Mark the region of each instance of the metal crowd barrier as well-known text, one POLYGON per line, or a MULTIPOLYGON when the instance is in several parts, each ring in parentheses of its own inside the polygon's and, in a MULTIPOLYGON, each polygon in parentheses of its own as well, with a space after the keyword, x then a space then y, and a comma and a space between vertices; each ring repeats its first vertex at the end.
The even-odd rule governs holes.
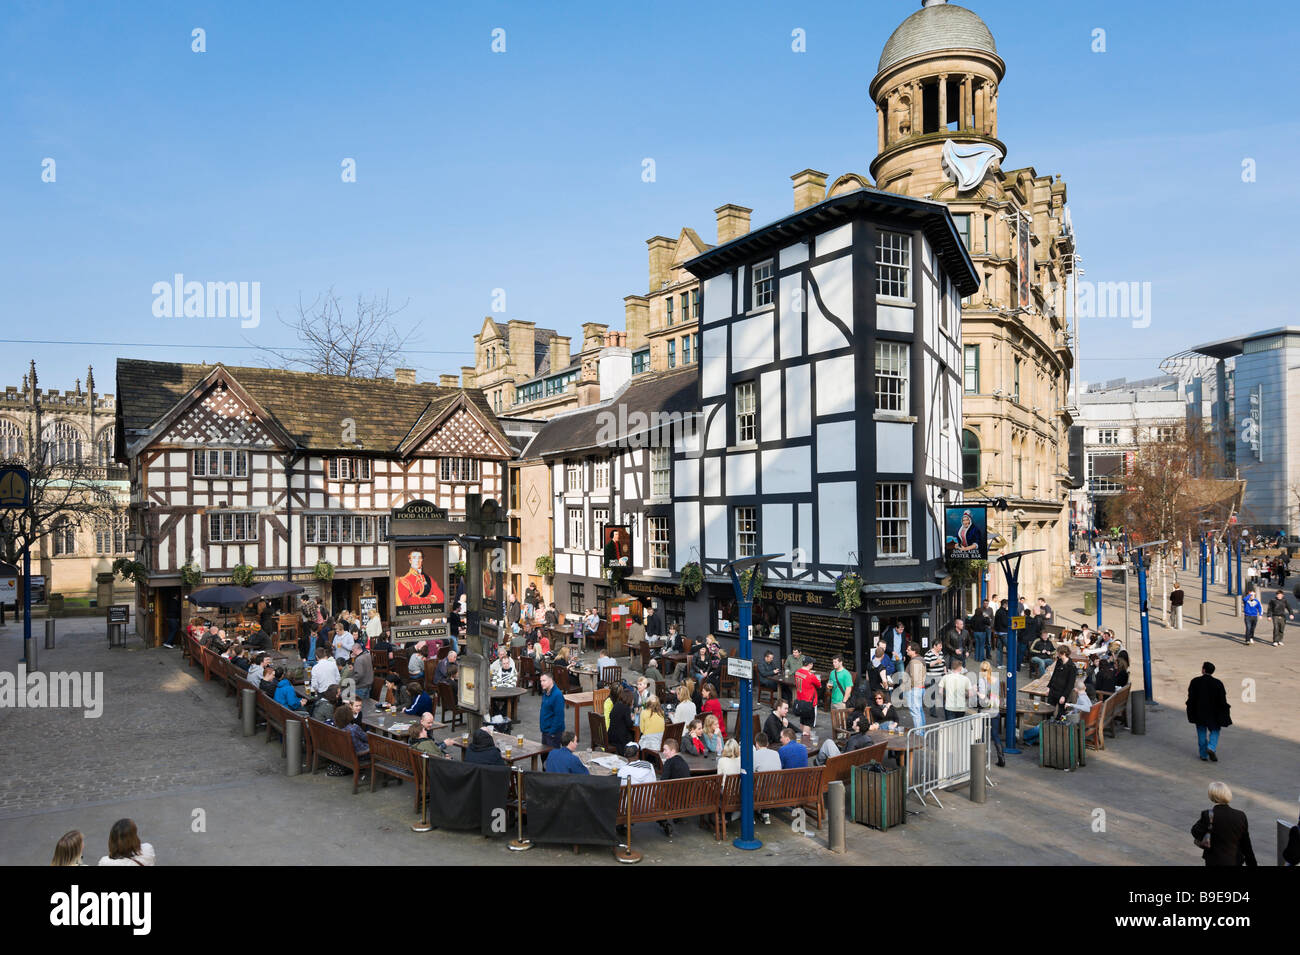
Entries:
POLYGON ((936 791, 969 782, 971 771, 971 747, 973 743, 986 743, 984 773, 988 785, 995 785, 989 776, 993 751, 991 728, 992 714, 977 713, 966 717, 929 724, 908 730, 908 792, 917 796, 924 807, 927 797, 943 808, 936 791))

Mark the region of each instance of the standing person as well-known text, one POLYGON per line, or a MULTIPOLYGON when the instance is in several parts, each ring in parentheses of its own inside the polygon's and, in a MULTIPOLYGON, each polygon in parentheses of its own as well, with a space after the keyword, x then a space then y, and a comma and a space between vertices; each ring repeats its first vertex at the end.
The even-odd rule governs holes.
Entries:
POLYGON ((909 642, 906 647, 907 661, 906 665, 907 689, 904 696, 905 702, 912 718, 912 727, 921 727, 925 725, 924 696, 927 675, 925 661, 920 654, 919 647, 913 642, 909 642))
POLYGON ((1254 643, 1254 635, 1259 618, 1262 613, 1262 606, 1254 590, 1249 588, 1243 599, 1243 613, 1245 625, 1245 642, 1248 646, 1254 643))
POLYGON ((926 669, 926 689, 933 692, 930 711, 933 716, 938 717, 942 706, 942 696, 938 689, 939 684, 946 672, 944 661, 937 644, 932 644, 926 651, 923 658, 926 669))
POLYGON ((965 621, 959 615, 953 621, 943 640, 948 666, 953 669, 959 663, 964 665, 966 658, 966 641, 968 634, 965 628, 965 621))
POLYGON ((997 764, 1000 768, 1005 765, 1002 737, 1003 718, 1001 705, 1002 689, 998 676, 993 670, 990 662, 986 660, 981 662, 977 683, 977 704, 980 709, 990 711, 992 715, 991 735, 997 758, 997 764))
POLYGON ((1217 781, 1210 784, 1208 794, 1213 805, 1211 809, 1203 811, 1191 830, 1197 845, 1202 848, 1206 866, 1258 866, 1248 831, 1248 822, 1245 813, 1230 807, 1232 792, 1225 782, 1217 781))
POLYGON ((940 687, 943 697, 944 717, 949 720, 965 717, 975 695, 974 689, 963 668, 962 661, 959 659, 954 661, 953 667, 941 681, 940 687))
POLYGON ((64 835, 58 842, 50 865, 56 867, 81 866, 85 864, 83 860, 84 842, 84 836, 80 831, 72 830, 64 835))
POLYGON ((116 821, 110 831, 108 845, 109 853, 98 861, 98 866, 154 866, 156 859, 154 849, 151 844, 141 842, 134 820, 127 818, 116 821))
POLYGON ((372 646, 383 634, 382 620, 377 609, 371 608, 366 626, 366 635, 372 646))
POLYGON ((1009 614, 1006 599, 1002 599, 993 615, 993 658, 995 662, 1002 660, 1002 647, 1005 646, 1009 624, 1009 614))
POLYGON ((562 746, 561 738, 565 731, 566 716, 565 711, 565 703, 562 692, 555 686, 551 673, 544 673, 539 678, 542 694, 540 714, 540 729, 543 745, 555 747, 562 746))
POLYGON ((1173 628, 1179 630, 1183 629, 1183 615, 1184 593, 1178 580, 1175 578, 1173 588, 1169 595, 1169 609, 1173 628))
POLYGON ((977 607, 970 619, 970 627, 975 643, 975 661, 982 662, 987 658, 988 643, 992 626, 992 622, 986 614, 983 607, 977 607))
POLYGON ((369 699, 375 679, 372 659, 370 653, 363 644, 357 643, 352 650, 352 678, 354 682, 354 692, 357 699, 369 699))
POLYGON ((1272 634, 1273 646, 1280 648, 1283 644, 1284 631, 1287 619, 1294 619, 1294 615, 1291 611, 1284 590, 1278 589, 1275 598, 1271 600, 1268 606, 1268 614, 1272 621, 1272 634))
POLYGON ((1202 675, 1192 680, 1189 685, 1186 709, 1188 721, 1196 725, 1199 756, 1202 761, 1218 761, 1216 753, 1221 729, 1232 725, 1224 684, 1213 676, 1216 666, 1207 660, 1202 667, 1202 675))
POLYGON ((802 725, 816 728, 817 706, 822 683, 813 670, 814 660, 804 655, 802 664, 795 674, 795 712, 802 725))
POLYGON ((1077 668, 1070 658, 1071 652, 1069 645, 1063 644, 1057 647, 1055 667, 1049 680, 1047 701, 1058 708, 1055 715, 1059 718, 1066 715, 1069 693, 1075 687, 1077 676, 1077 668))
POLYGON ((852 692, 853 684, 852 674, 844 668, 842 656, 837 655, 832 658, 832 670, 829 676, 829 680, 831 688, 831 709, 845 709, 849 697, 852 692))

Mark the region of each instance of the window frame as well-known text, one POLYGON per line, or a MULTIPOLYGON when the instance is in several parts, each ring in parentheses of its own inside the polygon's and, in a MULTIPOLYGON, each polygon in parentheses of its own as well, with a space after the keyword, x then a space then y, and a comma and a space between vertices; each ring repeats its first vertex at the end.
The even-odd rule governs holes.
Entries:
POLYGON ((910 359, 910 343, 877 338, 873 348, 873 383, 876 412, 894 415, 910 415, 910 382, 911 378, 910 359), (895 368, 882 368, 882 356, 886 356, 896 364, 895 368))
POLYGON ((976 344, 963 344, 963 393, 973 395, 979 394, 980 376, 980 346, 976 344), (972 374, 974 379, 974 389, 970 385, 970 378, 972 374), (973 364, 970 356, 974 357, 973 364))
POLYGON ((875 500, 876 550, 877 559, 906 559, 912 557, 911 542, 911 486, 907 482, 889 481, 880 481, 876 483, 875 500), (901 543, 901 549, 893 550, 886 546, 888 542, 901 543), (885 508, 892 508, 892 513, 885 513, 885 508), (892 533, 886 533, 887 527, 892 533))
POLYGON ((897 301, 912 301, 912 233, 882 229, 877 231, 875 256, 876 274, 876 297, 897 301))
POLYGON ((653 447, 648 450, 647 461, 650 495, 651 499, 670 499, 672 490, 672 462, 671 449, 663 447, 653 447))
POLYGON ((205 512, 207 520, 205 525, 206 539, 209 544, 234 544, 255 543, 259 541, 260 525, 259 514, 256 510, 242 509, 216 509, 205 512))
POLYGON ((759 397, 756 379, 742 382, 737 382, 733 388, 735 415, 734 413, 735 442, 736 446, 757 444, 759 433, 758 429, 759 397))
POLYGON ((733 512, 733 543, 736 560, 757 556, 759 543, 758 508, 754 505, 737 505, 733 512))
POLYGON ((440 483, 465 484, 481 483, 481 460, 475 457, 463 456, 445 456, 439 458, 439 479, 440 483))
POLYGON ((568 506, 566 510, 566 544, 569 550, 585 550, 586 546, 585 527, 586 529, 585 512, 583 506, 568 506))
POLYGON ((750 283, 751 309, 765 308, 774 305, 776 284, 776 278, 775 259, 768 259, 752 266, 750 273, 750 283))
POLYGON ((647 568, 651 570, 670 570, 671 532, 670 517, 647 517, 647 542, 648 546, 647 563, 647 568))

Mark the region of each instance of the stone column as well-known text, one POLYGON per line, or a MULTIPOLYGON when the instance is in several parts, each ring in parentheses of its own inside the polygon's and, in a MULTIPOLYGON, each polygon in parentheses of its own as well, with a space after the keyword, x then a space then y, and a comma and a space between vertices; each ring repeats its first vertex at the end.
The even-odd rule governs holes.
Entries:
POLYGON ((976 130, 982 133, 986 133, 985 111, 986 91, 983 81, 977 79, 973 88, 974 98, 974 125, 976 130))
POLYGON ((973 74, 965 74, 963 81, 963 112, 960 127, 966 129, 974 128, 972 117, 974 110, 973 106, 974 80, 973 74))
POLYGON ((938 126, 939 130, 945 130, 947 126, 947 84, 948 74, 944 73, 939 75, 938 100, 938 126))
POLYGON ((909 84, 911 93, 911 135, 915 136, 923 131, 923 114, 922 87, 919 81, 913 81, 909 84))
POLYGON ((878 106, 878 135, 879 151, 883 151, 887 145, 887 124, 886 119, 889 106, 889 101, 887 95, 882 102, 878 106))

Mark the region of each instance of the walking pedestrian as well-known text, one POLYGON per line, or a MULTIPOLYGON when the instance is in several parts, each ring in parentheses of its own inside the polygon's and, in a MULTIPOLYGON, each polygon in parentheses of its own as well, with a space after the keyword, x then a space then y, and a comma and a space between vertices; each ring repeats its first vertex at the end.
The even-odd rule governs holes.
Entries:
POLYGON ((1248 646, 1254 643, 1254 635, 1259 618, 1262 612, 1262 606, 1255 592, 1252 588, 1243 596, 1243 613, 1245 625, 1245 642, 1248 646))
POLYGON ((1284 590, 1278 589, 1275 598, 1268 604, 1268 615, 1272 621, 1272 636, 1273 646, 1280 648, 1283 644, 1284 631, 1287 619, 1294 619, 1294 613, 1291 611, 1284 590))
POLYGON ((1183 629, 1183 615, 1184 593, 1178 581, 1175 577, 1173 588, 1169 595, 1169 610, 1173 628, 1179 630, 1183 629))
POLYGON ((1217 748, 1221 729, 1232 725, 1224 684, 1213 676, 1216 666, 1207 660, 1202 666, 1201 675, 1189 683, 1186 711, 1188 721, 1196 725, 1199 757, 1203 761, 1218 761, 1217 748))
POLYGON ((1208 794, 1213 805, 1211 809, 1203 811, 1191 830, 1197 846, 1203 849, 1203 858, 1207 866, 1257 866, 1248 830, 1248 821, 1245 813, 1230 807, 1232 792, 1226 783, 1217 781, 1210 784, 1208 794))

